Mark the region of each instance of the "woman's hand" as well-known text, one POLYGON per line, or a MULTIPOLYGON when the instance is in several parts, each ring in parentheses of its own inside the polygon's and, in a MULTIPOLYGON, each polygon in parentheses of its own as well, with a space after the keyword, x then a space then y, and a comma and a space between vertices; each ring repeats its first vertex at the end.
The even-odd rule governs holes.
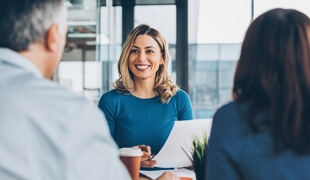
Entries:
POLYGON ((151 147, 149 146, 144 145, 140 145, 138 146, 134 146, 140 148, 142 150, 143 154, 141 158, 141 167, 147 167, 151 168, 154 167, 155 163, 156 165, 156 160, 151 160, 151 147))

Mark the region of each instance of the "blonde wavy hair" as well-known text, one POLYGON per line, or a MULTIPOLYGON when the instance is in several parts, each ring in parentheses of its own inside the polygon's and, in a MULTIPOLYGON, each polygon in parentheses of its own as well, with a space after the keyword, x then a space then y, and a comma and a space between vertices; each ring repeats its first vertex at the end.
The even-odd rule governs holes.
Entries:
POLYGON ((118 92, 125 94, 129 94, 130 91, 134 91, 133 75, 129 68, 129 64, 128 61, 130 53, 136 39, 140 35, 147 35, 153 38, 158 44, 160 48, 162 55, 163 60, 163 64, 159 66, 159 68, 156 73, 154 89, 156 95, 161 97, 160 98, 161 103, 165 104, 169 103, 170 99, 174 96, 179 88, 172 80, 168 73, 167 69, 169 60, 168 46, 165 40, 158 30, 154 29, 147 25, 141 24, 131 31, 126 40, 123 46, 123 50, 119 59, 118 65, 119 79, 117 79, 114 85, 113 84, 114 88, 118 90, 118 92))

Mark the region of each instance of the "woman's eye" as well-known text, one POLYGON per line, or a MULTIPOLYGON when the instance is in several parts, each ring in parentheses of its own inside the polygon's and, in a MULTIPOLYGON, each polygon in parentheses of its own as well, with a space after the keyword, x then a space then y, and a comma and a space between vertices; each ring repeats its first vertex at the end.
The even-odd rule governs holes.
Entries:
POLYGON ((149 54, 150 53, 154 53, 154 51, 152 50, 148 50, 145 52, 149 54))
POLYGON ((131 53, 138 53, 138 50, 134 49, 129 52, 131 53))

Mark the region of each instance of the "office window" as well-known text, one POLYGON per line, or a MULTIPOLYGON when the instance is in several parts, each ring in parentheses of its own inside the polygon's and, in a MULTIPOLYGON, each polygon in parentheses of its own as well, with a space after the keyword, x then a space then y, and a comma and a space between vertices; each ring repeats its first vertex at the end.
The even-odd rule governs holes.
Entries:
MULTIPOLYGON (((232 100, 231 92, 233 84, 233 79, 237 60, 238 60, 241 48, 241 45, 245 32, 251 21, 252 12, 254 18, 266 11, 275 8, 292 8, 303 12, 309 16, 310 14, 310 1, 300 0, 275 0, 271 1, 267 0, 243 0, 229 1, 221 0, 217 1, 209 0, 200 0, 199 2, 193 1, 200 5, 190 5, 190 12, 192 7, 199 9, 199 13, 195 15, 198 26, 189 25, 189 32, 194 34, 198 37, 193 39, 193 35, 189 34, 190 40, 190 62, 189 66, 190 70, 189 76, 190 82, 190 93, 196 118, 203 118, 212 117, 216 109, 220 106, 232 100)), ((190 13, 189 24, 196 24, 194 19, 190 13)))
POLYGON ((246 30, 251 20, 251 1, 237 0, 233 1, 217 0, 219 1, 209 0, 202 0, 200 1, 194 1, 199 4, 189 6, 189 11, 196 11, 199 13, 194 14, 194 18, 190 13, 189 18, 189 33, 196 33, 196 38, 190 34, 189 37, 190 65, 189 63, 190 95, 194 110, 194 114, 196 118, 211 118, 218 107, 231 100, 231 91, 233 83, 233 79, 236 63, 239 57, 241 44, 246 30), (191 26, 191 24, 196 24, 196 26, 191 26))
POLYGON ((100 28, 99 35, 100 37, 98 53, 101 64, 102 69, 101 76, 102 80, 101 85, 101 94, 102 94, 114 88, 112 85, 118 77, 118 70, 117 65, 122 49, 122 6, 113 6, 112 0, 107 0, 106 6, 100 7, 100 28))
POLYGON ((68 6, 68 26, 67 41, 62 60, 54 77, 54 80, 80 94, 84 95, 91 100, 96 101, 98 92, 101 88, 101 68, 98 64, 97 51, 97 37, 98 35, 97 30, 98 26, 97 17, 97 0, 71 0, 66 3, 68 6))
POLYGON ((254 0, 254 17, 256 17, 268 10, 275 8, 288 8, 295 9, 304 13, 310 16, 310 8, 309 10, 310 5, 310 1, 306 0, 271 0, 273 1, 265 0, 254 0))

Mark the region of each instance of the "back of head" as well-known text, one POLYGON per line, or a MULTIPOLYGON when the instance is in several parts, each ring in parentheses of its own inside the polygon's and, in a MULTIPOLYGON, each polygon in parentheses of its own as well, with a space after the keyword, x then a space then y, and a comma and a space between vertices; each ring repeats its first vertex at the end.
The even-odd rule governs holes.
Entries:
POLYGON ((287 147, 293 148, 297 152, 310 152, 310 125, 308 120, 310 117, 307 112, 310 112, 310 48, 309 43, 310 21, 308 17, 302 13, 291 9, 273 9, 263 14, 253 21, 246 34, 242 47, 240 58, 237 67, 234 81, 233 94, 234 98, 237 102, 246 101, 252 104, 255 111, 266 110, 271 113, 272 122, 276 140, 282 139, 287 147))
POLYGON ((19 52, 28 50, 29 47, 32 43, 44 41, 46 31, 48 30, 52 23, 57 23, 61 27, 65 25, 66 20, 63 15, 64 0, 10 0, 1 2, 0 11, 0 47, 4 47, 19 52))

